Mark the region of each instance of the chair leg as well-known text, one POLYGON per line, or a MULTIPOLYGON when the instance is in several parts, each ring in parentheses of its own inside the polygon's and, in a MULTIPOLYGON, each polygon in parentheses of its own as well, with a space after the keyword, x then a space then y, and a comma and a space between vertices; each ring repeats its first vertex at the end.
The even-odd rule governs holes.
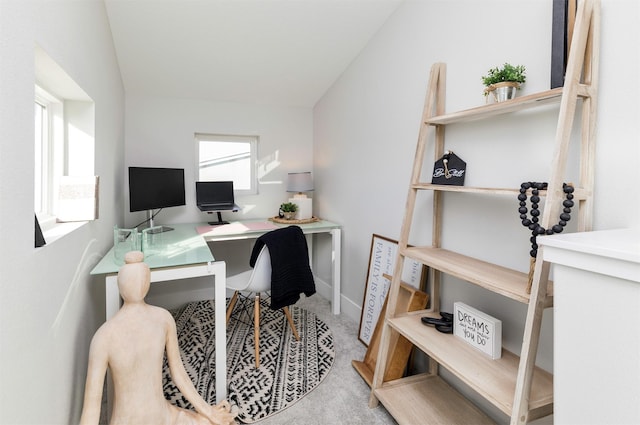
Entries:
POLYGON ((290 312, 288 307, 283 307, 283 310, 294 335, 297 341, 301 340, 300 339, 299 335, 296 329, 290 312))
POLYGON ((231 299, 230 300, 228 308, 227 306, 226 317, 226 323, 228 324, 231 314, 232 313, 238 298, 238 291, 234 291, 234 293, 231 299))
POLYGON ((258 369, 260 365, 259 346, 259 333, 260 311, 260 294, 255 295, 254 308, 254 334, 255 356, 255 365, 258 369))

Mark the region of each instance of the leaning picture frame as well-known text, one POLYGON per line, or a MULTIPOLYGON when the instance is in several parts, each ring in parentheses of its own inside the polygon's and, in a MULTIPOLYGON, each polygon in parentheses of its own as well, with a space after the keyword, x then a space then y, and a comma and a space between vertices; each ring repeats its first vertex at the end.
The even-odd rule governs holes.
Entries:
POLYGON ((553 0, 552 13, 552 34, 551 57, 550 88, 553 89, 564 85, 564 80, 569 53, 569 48, 571 44, 576 17, 576 13, 578 0, 553 0))
MULTIPOLYGON (((358 335, 358 339, 367 346, 370 342, 391 283, 384 275, 393 276, 397 255, 398 241, 376 234, 372 236, 367 274, 358 335)), ((427 266, 415 260, 408 259, 404 262, 402 274, 402 281, 417 289, 426 290, 427 266)))

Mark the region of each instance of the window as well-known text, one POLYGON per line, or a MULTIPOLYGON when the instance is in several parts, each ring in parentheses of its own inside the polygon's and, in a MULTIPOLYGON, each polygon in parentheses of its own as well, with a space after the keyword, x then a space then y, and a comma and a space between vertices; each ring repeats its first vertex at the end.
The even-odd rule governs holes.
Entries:
POLYGON ((45 233, 59 221, 85 221, 97 217, 97 208, 94 203, 89 209, 85 209, 85 198, 97 199, 97 179, 94 175, 94 157, 95 105, 91 98, 40 48, 35 48, 35 86, 34 119, 35 130, 34 151, 34 208, 42 229, 45 233), (89 192, 94 191, 88 196, 84 188, 89 184, 89 192))
POLYGON ((234 191, 238 194, 257 194, 256 171, 258 136, 235 136, 227 135, 195 134, 198 156, 198 181, 223 181, 232 180, 234 184, 234 191))

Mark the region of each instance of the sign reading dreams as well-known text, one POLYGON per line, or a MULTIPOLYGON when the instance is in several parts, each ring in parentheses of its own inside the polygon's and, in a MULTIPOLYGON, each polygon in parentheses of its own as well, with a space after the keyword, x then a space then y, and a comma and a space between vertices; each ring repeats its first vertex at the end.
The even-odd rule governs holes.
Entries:
POLYGON ((502 326, 501 321, 469 306, 460 302, 454 302, 454 335, 462 339, 469 344, 495 359, 501 358, 501 348, 502 326))

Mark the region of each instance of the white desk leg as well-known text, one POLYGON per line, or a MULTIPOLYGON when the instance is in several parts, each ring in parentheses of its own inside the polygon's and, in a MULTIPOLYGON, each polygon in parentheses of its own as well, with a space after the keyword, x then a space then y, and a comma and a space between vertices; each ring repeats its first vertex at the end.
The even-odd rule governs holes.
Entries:
POLYGON ((216 371, 216 404, 227 398, 227 373, 226 350, 226 263, 223 261, 209 263, 210 273, 214 275, 215 317, 215 333, 216 371))
POLYGON ((120 297, 117 282, 117 275, 106 275, 105 291, 106 313, 106 320, 108 320, 116 314, 120 308, 120 297))
POLYGON ((309 264, 312 270, 313 270, 313 260, 312 262, 313 256, 313 235, 311 234, 306 234, 305 237, 307 243, 309 258, 309 264))
POLYGON ((331 229, 332 241, 332 283, 333 289, 332 310, 333 314, 340 314, 341 281, 340 277, 341 275, 341 229, 331 229))

